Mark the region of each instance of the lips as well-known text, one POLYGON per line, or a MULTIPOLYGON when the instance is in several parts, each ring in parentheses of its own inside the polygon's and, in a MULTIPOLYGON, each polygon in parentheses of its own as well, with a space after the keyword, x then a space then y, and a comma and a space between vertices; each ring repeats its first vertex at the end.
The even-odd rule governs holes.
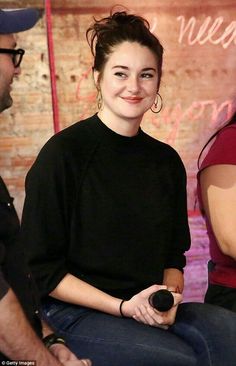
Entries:
POLYGON ((129 103, 136 104, 142 101, 143 98, 137 97, 122 97, 122 99, 129 103))

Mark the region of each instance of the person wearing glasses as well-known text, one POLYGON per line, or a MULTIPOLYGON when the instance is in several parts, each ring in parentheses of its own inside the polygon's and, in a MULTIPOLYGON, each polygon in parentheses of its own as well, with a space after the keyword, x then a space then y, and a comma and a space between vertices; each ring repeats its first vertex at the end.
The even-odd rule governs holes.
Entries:
POLYGON ((21 49, 16 49, 18 50, 13 49, 1 48, 0 51, 1 54, 8 54, 12 55, 12 61, 15 68, 18 68, 20 65, 23 58, 24 52, 25 54, 25 50, 21 49))
MULTIPOLYGON (((89 360, 79 360, 66 346, 62 337, 57 337, 45 323, 44 325, 46 337, 42 340, 42 327, 38 311, 39 305, 37 299, 37 293, 33 281, 24 261, 24 255, 23 251, 20 247, 18 238, 19 234, 19 221, 13 204, 13 200, 10 196, 6 186, 0 176, 0 353, 0 364, 12 364, 8 359, 15 360, 31 361, 40 366, 87 366, 91 365, 89 360)), ((23 10, 8 11, 0 10, 0 112, 12 106, 13 100, 11 94, 11 86, 14 80, 14 77, 19 75, 21 70, 20 67, 23 56, 25 52, 23 49, 16 49, 16 41, 13 33, 24 31, 33 27, 40 17, 40 13, 35 9, 21 9, 23 10)))
POLYGON ((95 366, 234 366, 236 357, 236 316, 228 311, 205 304, 181 304, 184 284, 183 271, 185 264, 185 252, 190 245, 186 198, 186 173, 180 157, 172 147, 147 135, 140 127, 144 114, 149 110, 158 113, 159 88, 161 79, 163 47, 158 39, 150 30, 149 23, 142 17, 124 12, 112 12, 109 16, 97 20, 88 28, 87 36, 94 58, 93 73, 98 95, 98 112, 82 121, 76 123, 53 136, 42 149, 26 177, 26 195, 22 223, 22 241, 26 244, 29 263, 38 285, 42 299, 42 311, 50 325, 65 338, 72 351, 83 357, 87 354, 95 366), (168 310, 156 309, 150 304, 149 297, 158 289, 167 289, 173 292, 174 302, 168 310))

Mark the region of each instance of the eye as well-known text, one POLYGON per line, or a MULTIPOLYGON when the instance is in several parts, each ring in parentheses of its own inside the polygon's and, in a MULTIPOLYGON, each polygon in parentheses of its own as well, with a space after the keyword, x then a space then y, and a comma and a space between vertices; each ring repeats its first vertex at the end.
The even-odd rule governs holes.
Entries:
POLYGON ((120 78, 125 78, 126 76, 126 74, 120 71, 121 72, 115 72, 115 74, 114 75, 120 78))
POLYGON ((141 74, 141 76, 142 78, 147 79, 153 78, 155 76, 151 73, 145 73, 147 72, 141 74))

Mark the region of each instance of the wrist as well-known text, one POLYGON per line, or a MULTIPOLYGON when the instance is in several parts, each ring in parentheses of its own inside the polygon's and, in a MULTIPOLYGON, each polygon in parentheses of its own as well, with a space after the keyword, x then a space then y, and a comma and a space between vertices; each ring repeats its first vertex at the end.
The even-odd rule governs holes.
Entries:
POLYGON ((127 300, 122 299, 124 300, 121 300, 119 307, 119 311, 120 315, 122 318, 126 318, 127 317, 124 313, 124 311, 123 306, 126 301, 127 300))
POLYGON ((57 334, 52 333, 42 339, 42 341, 47 349, 49 349, 52 345, 57 344, 62 344, 66 345, 66 344, 65 340, 61 337, 56 335, 57 334))

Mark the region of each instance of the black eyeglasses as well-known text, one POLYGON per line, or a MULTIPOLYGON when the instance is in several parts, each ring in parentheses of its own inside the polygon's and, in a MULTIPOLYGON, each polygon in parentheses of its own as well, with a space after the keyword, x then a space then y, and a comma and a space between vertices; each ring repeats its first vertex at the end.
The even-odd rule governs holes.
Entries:
POLYGON ((23 49, 10 49, 0 48, 0 53, 11 54, 12 54, 12 61, 15 68, 19 67, 21 63, 23 56, 25 52, 23 49))

